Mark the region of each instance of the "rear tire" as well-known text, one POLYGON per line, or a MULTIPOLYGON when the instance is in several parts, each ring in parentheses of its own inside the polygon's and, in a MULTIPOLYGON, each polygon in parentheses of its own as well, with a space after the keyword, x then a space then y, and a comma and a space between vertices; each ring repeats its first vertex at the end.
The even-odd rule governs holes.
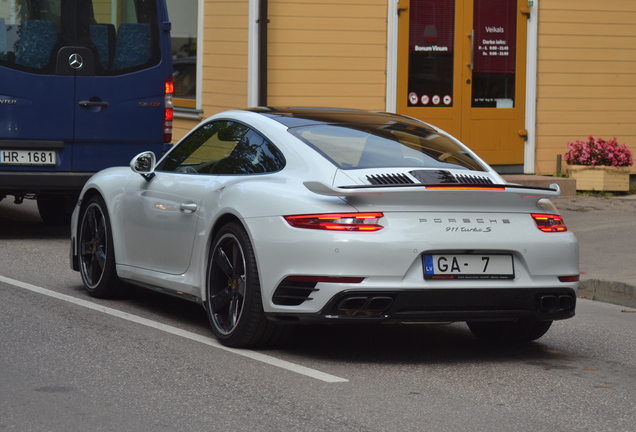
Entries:
POLYGON ((282 326, 267 319, 263 310, 260 284, 253 247, 245 230, 239 223, 232 222, 222 227, 214 239, 208 260, 206 287, 206 308, 213 332, 222 344, 231 347, 251 347, 277 344, 290 333, 292 327, 282 326))
POLYGON ((516 322, 467 322, 468 327, 475 336, 483 341, 491 343, 518 343, 529 342, 540 338, 548 331, 553 321, 538 321, 531 318, 526 320, 520 320, 516 322))
POLYGON ((80 273, 85 287, 90 296, 101 298, 111 298, 120 293, 121 283, 116 273, 115 264, 115 259, 110 221, 104 200, 99 196, 92 196, 81 213, 78 236, 80 273))

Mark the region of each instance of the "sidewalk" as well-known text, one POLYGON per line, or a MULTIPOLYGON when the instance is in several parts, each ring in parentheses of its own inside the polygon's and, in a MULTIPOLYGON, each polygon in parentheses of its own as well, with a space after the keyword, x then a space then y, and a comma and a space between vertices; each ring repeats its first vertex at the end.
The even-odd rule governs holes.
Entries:
POLYGON ((636 308, 636 194, 622 197, 562 196, 553 201, 561 213, 569 230, 575 233, 579 241, 581 277, 579 292, 580 297, 636 308))

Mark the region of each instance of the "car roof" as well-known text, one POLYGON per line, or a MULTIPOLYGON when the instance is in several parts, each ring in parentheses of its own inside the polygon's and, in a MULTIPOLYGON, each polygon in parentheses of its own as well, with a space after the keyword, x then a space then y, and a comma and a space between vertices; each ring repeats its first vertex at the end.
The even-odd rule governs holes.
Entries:
POLYGON ((430 125, 415 119, 401 115, 384 112, 341 108, 292 107, 258 107, 246 109, 248 111, 260 114, 278 122, 289 128, 321 124, 341 125, 350 124, 383 125, 388 124, 400 124, 406 126, 411 126, 421 128, 428 128, 433 129, 430 125))

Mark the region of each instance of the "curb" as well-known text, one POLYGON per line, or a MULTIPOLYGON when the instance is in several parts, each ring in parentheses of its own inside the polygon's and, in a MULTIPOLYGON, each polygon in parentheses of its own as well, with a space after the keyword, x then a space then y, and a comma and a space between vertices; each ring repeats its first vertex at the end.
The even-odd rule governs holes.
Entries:
POLYGON ((620 282, 613 282, 593 279, 579 281, 579 297, 588 299, 598 301, 636 308, 636 286, 631 285, 620 282))

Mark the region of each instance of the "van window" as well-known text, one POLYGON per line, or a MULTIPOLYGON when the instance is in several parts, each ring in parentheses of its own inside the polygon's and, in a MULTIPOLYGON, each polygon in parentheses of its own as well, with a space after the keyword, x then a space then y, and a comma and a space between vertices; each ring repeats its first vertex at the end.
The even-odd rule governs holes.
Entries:
POLYGON ((150 67, 160 62, 159 34, 156 0, 120 0, 116 1, 92 0, 12 0, 0 2, 0 65, 33 73, 63 75, 77 72, 86 75, 116 75, 150 67), (68 51, 64 47, 80 47, 85 48, 81 66, 68 68, 68 51))

